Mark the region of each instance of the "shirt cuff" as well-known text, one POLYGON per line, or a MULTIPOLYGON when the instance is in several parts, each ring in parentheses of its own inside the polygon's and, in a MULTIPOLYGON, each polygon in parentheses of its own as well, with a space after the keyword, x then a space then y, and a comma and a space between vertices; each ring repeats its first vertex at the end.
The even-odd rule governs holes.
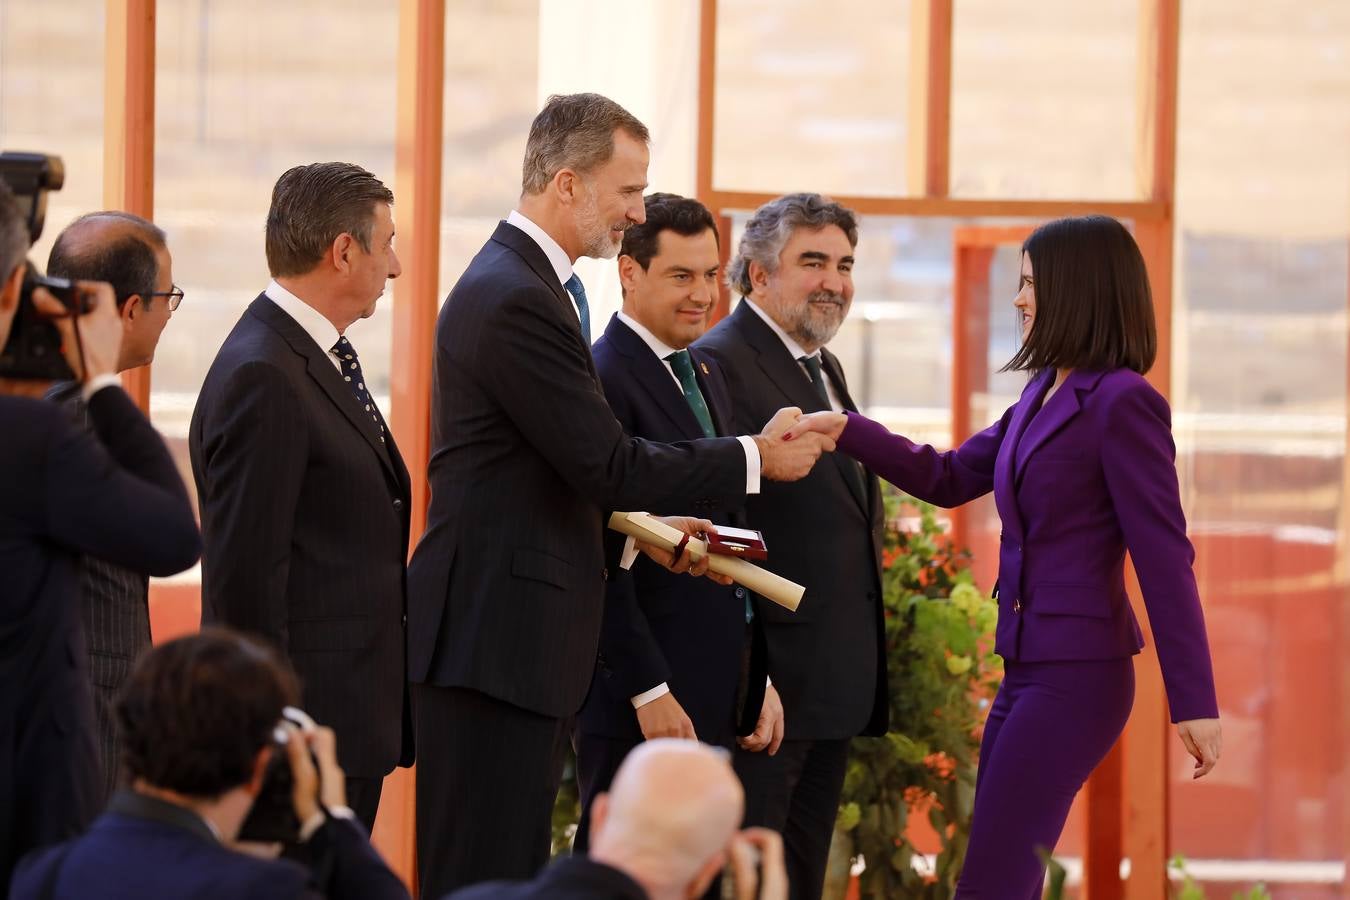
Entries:
POLYGON ((301 843, 308 842, 313 835, 320 829, 329 818, 355 820, 355 812, 348 807, 344 806, 336 806, 325 809, 321 808, 302 824, 299 835, 301 843))
POLYGON ((667 683, 663 682, 655 687, 631 698, 631 702, 635 710, 640 708, 657 699, 670 693, 670 689, 667 683))
POLYGON ((101 375, 96 376, 88 381, 82 388, 82 399, 87 403, 94 394, 100 390, 112 386, 121 386, 121 380, 119 375, 110 373, 106 373, 101 375))
POLYGON ((636 546, 636 539, 631 536, 627 537, 622 551, 619 564, 620 568, 624 570, 629 570, 638 556, 639 552, 636 546))
POLYGON ((738 440, 742 444, 746 457, 746 495, 754 495, 760 493, 762 463, 757 444, 752 436, 738 436, 738 440))

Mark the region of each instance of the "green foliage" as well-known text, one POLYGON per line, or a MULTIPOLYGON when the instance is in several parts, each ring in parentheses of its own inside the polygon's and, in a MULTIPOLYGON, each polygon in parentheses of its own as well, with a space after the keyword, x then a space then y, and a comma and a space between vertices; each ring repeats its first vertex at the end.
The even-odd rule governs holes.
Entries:
MULTIPOLYGON (((1173 880, 1180 879, 1181 885, 1176 889, 1175 900, 1206 900, 1206 893, 1187 871, 1184 857, 1178 853, 1168 863, 1169 872, 1174 874, 1173 880)), ((1062 900, 1064 884, 1063 867, 1046 853, 1042 853, 1042 858, 1047 861, 1050 875, 1050 883, 1045 894, 1045 900, 1062 900)), ((1271 895, 1264 884, 1258 884, 1248 890, 1236 892, 1233 896, 1233 900, 1271 900, 1271 895)))
POLYGON ((887 529, 883 553, 883 590, 890 701, 890 733, 883 737, 853 739, 836 831, 852 841, 852 852, 867 861, 860 883, 862 897, 945 899, 952 897, 968 840, 980 732, 987 705, 1002 676, 1002 662, 991 652, 998 607, 972 584, 967 551, 954 551, 937 521, 933 507, 889 490, 886 496, 887 529), (918 850, 905 835, 910 814, 925 814, 942 842, 935 873, 926 877, 911 865, 918 850), (918 527, 901 529, 902 515, 918 527))

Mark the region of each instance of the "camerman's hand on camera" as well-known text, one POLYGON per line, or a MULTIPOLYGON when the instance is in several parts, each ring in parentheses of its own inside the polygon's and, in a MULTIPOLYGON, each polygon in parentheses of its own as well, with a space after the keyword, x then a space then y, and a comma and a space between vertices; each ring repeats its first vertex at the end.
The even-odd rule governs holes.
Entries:
POLYGON ((729 865, 733 887, 732 893, 736 900, 788 900, 788 885, 782 839, 779 833, 766 828, 749 827, 734 835, 728 847, 729 865))
POLYGON ((86 382, 100 375, 117 373, 117 364, 123 332, 123 327, 112 288, 105 282, 79 281, 74 284, 82 298, 93 298, 92 310, 78 318, 70 314, 70 310, 44 288, 34 288, 33 305, 39 313, 50 318, 62 335, 62 350, 71 369, 81 381, 86 382), (79 340, 74 334, 79 327, 79 340), (84 359, 80 358, 81 346, 84 359))
POLYGON ((287 751, 294 782, 292 797, 297 818, 302 825, 308 822, 324 808, 346 807, 345 776, 337 761, 335 736, 332 729, 320 726, 309 732, 303 732, 288 722, 290 734, 287 751), (317 770, 314 763, 315 758, 319 764, 317 770))

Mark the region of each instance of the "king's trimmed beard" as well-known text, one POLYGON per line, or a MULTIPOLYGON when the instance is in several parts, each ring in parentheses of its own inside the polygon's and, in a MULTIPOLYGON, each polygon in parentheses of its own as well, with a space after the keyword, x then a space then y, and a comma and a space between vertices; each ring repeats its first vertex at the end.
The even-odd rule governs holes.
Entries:
MULTIPOLYGON (((611 259, 617 256, 622 244, 622 237, 617 239, 611 236, 612 227, 601 221, 598 202, 593 186, 585 184, 586 203, 577 213, 577 227, 583 250, 582 255, 590 258, 611 259)), ((613 227, 627 228, 626 220, 622 226, 613 227)))

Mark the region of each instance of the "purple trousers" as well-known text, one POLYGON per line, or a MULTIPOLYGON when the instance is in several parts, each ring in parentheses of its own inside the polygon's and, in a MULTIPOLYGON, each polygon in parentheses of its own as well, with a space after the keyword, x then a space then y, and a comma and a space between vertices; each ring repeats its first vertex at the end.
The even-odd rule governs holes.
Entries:
POLYGON ((1107 660, 1050 662, 1006 662, 1004 680, 991 708, 982 742, 970 840, 956 894, 957 900, 1036 900, 1042 896, 1044 866, 1036 850, 1054 851, 1075 795, 1123 731, 1135 695, 1132 657, 1107 660))

